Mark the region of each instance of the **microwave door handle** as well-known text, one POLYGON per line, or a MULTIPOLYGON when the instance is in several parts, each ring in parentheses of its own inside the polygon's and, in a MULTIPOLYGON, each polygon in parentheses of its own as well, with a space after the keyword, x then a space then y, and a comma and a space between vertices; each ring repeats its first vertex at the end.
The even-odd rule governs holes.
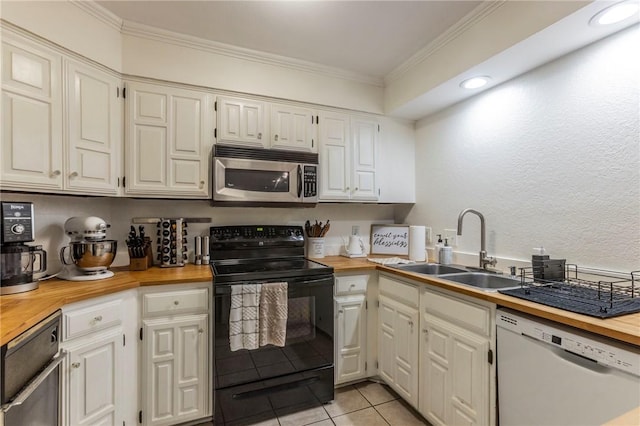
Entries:
POLYGON ((298 165, 297 173, 298 177, 297 186, 297 197, 300 198, 301 198, 302 194, 302 183, 303 185, 302 178, 302 166, 300 165, 298 165))

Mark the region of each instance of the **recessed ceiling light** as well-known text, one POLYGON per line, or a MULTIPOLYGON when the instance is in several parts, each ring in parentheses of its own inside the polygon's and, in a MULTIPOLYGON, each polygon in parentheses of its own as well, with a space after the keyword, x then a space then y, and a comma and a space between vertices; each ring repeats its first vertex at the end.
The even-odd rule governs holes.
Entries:
POLYGON ((637 0, 625 0, 627 1, 620 2, 602 10, 592 17, 588 24, 595 26, 600 26, 614 24, 627 19, 634 15, 637 15, 640 8, 639 4, 637 0))
POLYGON ((474 77, 467 79, 460 83, 460 87, 467 89, 474 89, 479 88, 484 86, 489 82, 490 78, 491 77, 485 76, 476 76, 478 77, 474 77))

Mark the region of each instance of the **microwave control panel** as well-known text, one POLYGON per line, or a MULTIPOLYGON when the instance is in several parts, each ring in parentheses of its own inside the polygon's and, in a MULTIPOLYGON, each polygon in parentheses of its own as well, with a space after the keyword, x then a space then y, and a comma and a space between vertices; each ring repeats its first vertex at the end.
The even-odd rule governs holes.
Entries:
POLYGON ((306 198, 313 197, 317 197, 317 166, 313 165, 304 165, 303 182, 304 193, 303 196, 306 198))

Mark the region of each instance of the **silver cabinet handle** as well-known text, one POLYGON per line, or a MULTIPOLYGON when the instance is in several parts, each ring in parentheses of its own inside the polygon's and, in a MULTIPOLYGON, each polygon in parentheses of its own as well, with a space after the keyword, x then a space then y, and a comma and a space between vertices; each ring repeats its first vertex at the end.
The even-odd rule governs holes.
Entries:
POLYGON ((274 137, 274 140, 277 141, 278 141, 278 137, 277 133, 274 137))
POLYGON ((413 321, 409 321, 408 323, 410 327, 413 327, 414 325, 413 321))
POLYGON ((68 352, 62 349, 59 352, 44 370, 23 389, 13 401, 0 407, 0 410, 5 413, 15 406, 20 405, 31 396, 31 395, 48 377, 68 355, 68 352))
POLYGON ((200 181, 199 188, 201 189, 203 188, 205 183, 204 181, 200 181))
POLYGON ((198 333, 201 334, 205 331, 201 328, 199 330, 198 328, 198 333))
POLYGON ((262 137, 262 133, 261 132, 257 134, 259 135, 257 137, 260 141, 262 137))
POLYGON ((72 178, 74 178, 78 176, 78 173, 74 171, 75 172, 70 173, 69 177, 72 178))
POLYGON ((72 363, 71 366, 71 367, 75 369, 79 368, 81 364, 78 362, 74 362, 76 363, 72 363))
POLYGON ((174 303, 174 305, 177 305, 175 306, 179 305, 179 301, 177 300, 175 300, 174 303))
POLYGON ((98 322, 102 321, 103 317, 101 315, 94 318, 95 323, 96 322, 98 322))
POLYGON ((360 189, 357 187, 356 186, 355 191, 358 191, 360 189))
POLYGON ((50 175, 51 177, 55 177, 60 175, 61 173, 61 171, 59 170, 54 170, 50 175))
POLYGON ((337 312, 339 312, 339 314, 343 314, 345 312, 341 309, 337 312))
POLYGON ((423 329, 422 332, 426 334, 428 334, 428 329, 423 329))
POLYGON ((350 189, 351 188, 347 186, 346 189, 346 191, 349 191, 350 189))

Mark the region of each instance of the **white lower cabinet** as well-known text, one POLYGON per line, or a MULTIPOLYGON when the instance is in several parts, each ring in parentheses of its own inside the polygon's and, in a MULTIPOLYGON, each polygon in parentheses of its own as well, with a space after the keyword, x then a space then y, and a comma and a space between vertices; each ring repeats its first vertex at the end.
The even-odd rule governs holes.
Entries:
POLYGON ((336 342, 335 365, 335 383, 339 384, 359 379, 366 377, 366 296, 363 294, 355 296, 336 297, 335 302, 336 328, 335 338, 336 342))
POLYGON ((141 297, 142 308, 141 409, 140 416, 144 425, 171 425, 199 419, 211 415, 210 389, 211 385, 211 373, 208 360, 210 351, 209 332, 209 283, 202 283, 189 286, 165 286, 143 289, 141 297))
POLYGON ((419 411, 432 425, 486 425, 495 424, 495 367, 493 361, 493 352, 495 345, 495 335, 493 323, 495 305, 472 301, 438 291, 432 291, 426 288, 421 290, 420 389, 419 411))
POLYGON ((62 414, 63 424, 72 426, 85 425, 112 425, 133 424, 136 420, 135 401, 131 401, 131 395, 137 395, 137 371, 136 342, 134 338, 136 319, 136 292, 126 292, 115 295, 69 305, 63 306, 63 334, 61 347, 70 354, 63 363, 62 372, 62 414))
POLYGON ((418 407, 418 339, 419 319, 418 305, 419 295, 418 288, 414 285, 396 280, 382 274, 379 278, 378 338, 378 375, 403 398, 413 406, 418 407))

